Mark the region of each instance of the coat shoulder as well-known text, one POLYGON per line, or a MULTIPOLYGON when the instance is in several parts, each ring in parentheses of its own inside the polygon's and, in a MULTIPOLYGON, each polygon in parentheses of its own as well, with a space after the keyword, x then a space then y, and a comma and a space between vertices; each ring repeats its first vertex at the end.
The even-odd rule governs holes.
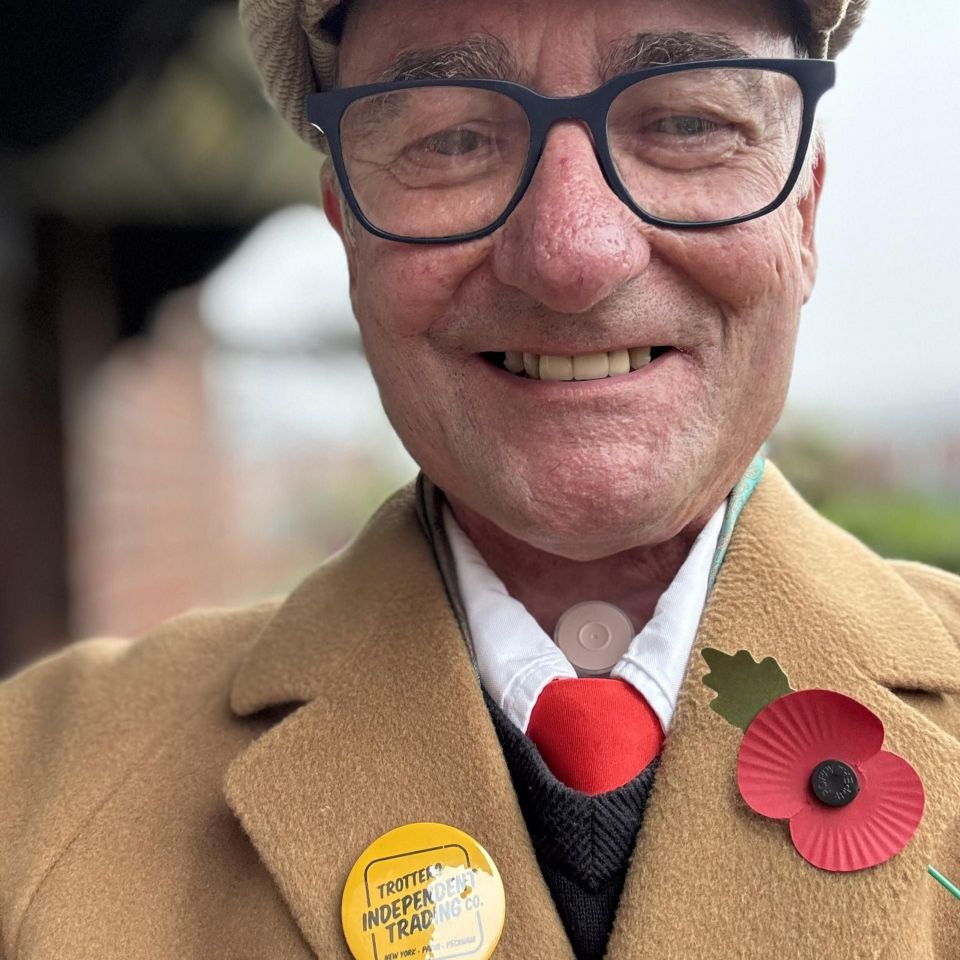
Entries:
MULTIPOLYGON (((940 624, 948 639, 945 643, 951 642, 960 650, 960 576, 916 561, 892 560, 887 564, 940 624)), ((957 684, 957 671, 954 667, 940 684, 933 683, 909 685, 896 690, 898 696, 960 742, 960 691, 957 684)), ((957 659, 955 654, 951 654, 954 663, 957 659)))
POLYGON ((14 956, 15 929, 44 878, 86 823, 139 763, 160 747, 178 722, 216 696, 226 712, 230 681, 238 663, 279 605, 275 600, 247 608, 193 611, 175 618, 137 639, 105 637, 82 640, 32 663, 0 684, 0 827, 0 956, 14 956))
POLYGON ((891 567, 936 615, 955 642, 960 646, 960 576, 944 570, 915 561, 899 560, 887 561, 891 567))

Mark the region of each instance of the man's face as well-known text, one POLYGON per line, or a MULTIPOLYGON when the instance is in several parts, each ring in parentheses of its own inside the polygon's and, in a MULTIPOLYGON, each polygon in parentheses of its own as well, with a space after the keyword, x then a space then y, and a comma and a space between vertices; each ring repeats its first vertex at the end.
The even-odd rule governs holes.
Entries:
MULTIPOLYGON (((587 130, 575 121, 553 126, 534 179, 507 223, 490 237, 453 245, 412 245, 377 239, 357 225, 347 245, 353 303, 367 354, 388 417, 415 461, 450 497, 536 547, 582 561, 668 540, 713 509, 732 487, 779 418, 787 390, 801 306, 810 294, 815 272, 813 227, 819 184, 800 200, 796 195, 771 214, 740 225, 698 230, 670 230, 644 224, 604 183, 587 130), (564 356, 649 346, 673 348, 648 366, 627 375, 598 380, 553 382, 520 377, 494 366, 481 354, 508 350, 564 356)), ((343 87, 375 81, 398 54, 490 36, 506 48, 528 84, 547 95, 571 95, 594 90, 602 81, 600 65, 613 47, 641 33, 722 34, 754 56, 791 57, 790 24, 771 0, 577 0, 361 0, 351 12, 343 39, 340 66, 343 87)), ((339 221, 328 173, 324 199, 332 220, 339 221)))

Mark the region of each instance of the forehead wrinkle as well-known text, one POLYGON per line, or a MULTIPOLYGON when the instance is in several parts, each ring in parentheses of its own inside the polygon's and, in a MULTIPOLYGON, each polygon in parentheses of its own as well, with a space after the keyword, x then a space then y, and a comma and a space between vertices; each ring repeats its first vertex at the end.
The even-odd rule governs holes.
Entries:
POLYGON ((723 33, 700 33, 679 31, 666 34, 645 32, 613 41, 600 61, 600 75, 604 81, 616 75, 647 67, 719 59, 746 58, 752 55, 723 33))
POLYGON ((408 49, 402 52, 381 71, 376 82, 405 81, 427 79, 481 79, 524 80, 522 73, 510 51, 503 41, 491 34, 465 38, 458 42, 425 48, 408 49))

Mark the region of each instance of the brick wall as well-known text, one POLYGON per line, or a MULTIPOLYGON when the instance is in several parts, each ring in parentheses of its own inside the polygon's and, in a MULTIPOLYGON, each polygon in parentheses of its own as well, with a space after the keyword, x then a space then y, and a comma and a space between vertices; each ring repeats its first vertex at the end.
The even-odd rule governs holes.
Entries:
POLYGON ((377 437, 370 437, 371 449, 309 447, 256 462, 237 456, 216 427, 215 402, 204 374, 206 359, 213 346, 197 317, 195 289, 173 294, 158 308, 150 337, 123 342, 90 380, 71 415, 69 433, 71 635, 75 638, 97 634, 135 636, 174 614, 195 606, 245 603, 283 592, 350 537, 370 511, 404 476, 384 462, 377 437))

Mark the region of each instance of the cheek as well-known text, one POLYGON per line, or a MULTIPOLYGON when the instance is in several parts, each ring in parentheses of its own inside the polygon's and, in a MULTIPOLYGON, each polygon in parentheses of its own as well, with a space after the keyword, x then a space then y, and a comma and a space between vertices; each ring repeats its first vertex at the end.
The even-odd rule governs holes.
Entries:
POLYGON ((491 244, 488 238, 470 243, 439 246, 396 243, 367 236, 359 238, 356 259, 357 280, 354 293, 354 308, 366 336, 372 334, 374 327, 379 336, 402 339, 423 335, 449 314, 449 308, 463 282, 488 257, 491 244))
POLYGON ((761 424, 753 434, 767 429, 782 406, 789 382, 804 287, 800 241, 801 233, 798 210, 781 208, 777 215, 714 231, 663 234, 659 254, 705 293, 717 307, 717 337, 703 355, 708 393, 716 410, 726 408, 726 422, 732 433, 747 431, 746 424, 754 420, 761 424))
POLYGON ((679 266, 728 312, 738 313, 760 310, 792 316, 802 303, 803 285, 799 214, 795 209, 782 207, 776 214, 736 226, 676 237, 664 251, 664 256, 679 266))

